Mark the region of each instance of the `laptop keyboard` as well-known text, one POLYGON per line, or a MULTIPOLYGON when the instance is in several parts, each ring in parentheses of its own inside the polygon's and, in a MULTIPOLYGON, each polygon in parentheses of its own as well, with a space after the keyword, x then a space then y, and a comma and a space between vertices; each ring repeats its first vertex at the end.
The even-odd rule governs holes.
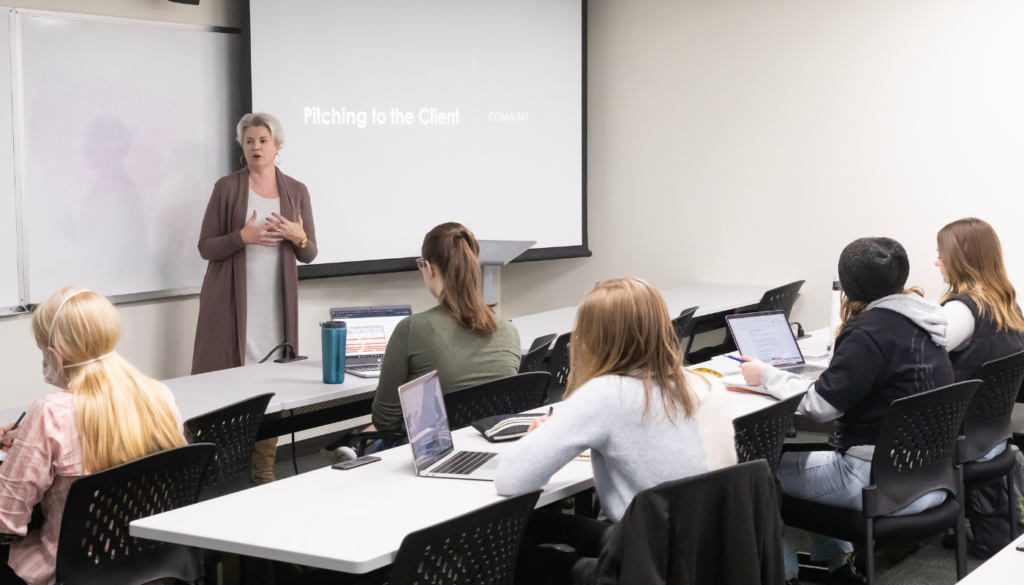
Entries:
POLYGON ((807 365, 803 365, 799 366, 795 366, 791 368, 783 368, 784 371, 797 375, 808 376, 816 376, 821 373, 825 369, 819 366, 807 365))
POLYGON ((430 471, 433 474, 444 474, 467 475, 478 469, 498 454, 491 452, 476 452, 460 451, 442 465, 430 471))
POLYGON ((362 372, 381 371, 381 364, 369 364, 371 365, 354 366, 350 366, 346 367, 347 370, 354 371, 362 372))

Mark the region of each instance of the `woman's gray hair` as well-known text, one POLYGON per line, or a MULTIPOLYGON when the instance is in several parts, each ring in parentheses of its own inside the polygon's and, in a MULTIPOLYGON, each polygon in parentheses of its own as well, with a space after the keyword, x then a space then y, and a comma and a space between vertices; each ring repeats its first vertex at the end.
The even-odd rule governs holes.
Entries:
POLYGON ((243 116, 239 122, 236 129, 236 139, 240 145, 244 146, 243 142, 245 133, 248 129, 255 127, 267 127, 278 148, 282 147, 284 143, 284 135, 282 127, 278 119, 272 115, 260 112, 261 113, 250 113, 243 116))

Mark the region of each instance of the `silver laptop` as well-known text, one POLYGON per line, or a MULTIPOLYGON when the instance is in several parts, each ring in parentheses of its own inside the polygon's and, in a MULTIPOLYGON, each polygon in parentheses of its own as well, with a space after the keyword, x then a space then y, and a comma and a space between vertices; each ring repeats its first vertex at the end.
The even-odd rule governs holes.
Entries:
POLYGON ((437 372, 435 371, 399 387, 399 397, 414 458, 414 464, 417 474, 422 477, 431 477, 493 481, 498 466, 498 454, 493 452, 479 452, 455 451, 437 372))
POLYGON ((779 310, 775 311, 730 315, 726 319, 729 330, 741 355, 753 357, 784 371, 809 379, 816 379, 825 368, 807 364, 804 358, 784 312, 779 310))
POLYGON ((332 308, 330 312, 332 321, 345 321, 347 330, 346 343, 346 372, 360 377, 369 378, 379 377, 386 346, 397 324, 403 319, 411 315, 411 305, 399 306, 375 306, 332 308))

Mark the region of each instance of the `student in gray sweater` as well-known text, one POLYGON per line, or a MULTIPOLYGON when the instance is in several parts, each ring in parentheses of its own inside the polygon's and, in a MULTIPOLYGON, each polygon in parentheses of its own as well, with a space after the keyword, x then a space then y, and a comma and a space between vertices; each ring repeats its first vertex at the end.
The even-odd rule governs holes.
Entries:
MULTIPOLYGON (((712 471, 737 463, 728 395, 720 382, 683 369, 677 343, 665 302, 657 291, 640 279, 616 279, 597 284, 581 303, 571 341, 571 371, 564 402, 558 405, 553 415, 536 420, 529 434, 502 455, 495 482, 498 493, 508 497, 542 488, 556 472, 585 450, 590 449, 596 490, 610 519, 617 522, 637 493, 662 483, 712 471)), ((554 582, 590 582, 608 524, 586 518, 538 511, 534 514, 524 542, 524 553, 517 568, 531 583, 554 582), (543 543, 567 544, 577 551, 574 556, 535 549, 543 543)))

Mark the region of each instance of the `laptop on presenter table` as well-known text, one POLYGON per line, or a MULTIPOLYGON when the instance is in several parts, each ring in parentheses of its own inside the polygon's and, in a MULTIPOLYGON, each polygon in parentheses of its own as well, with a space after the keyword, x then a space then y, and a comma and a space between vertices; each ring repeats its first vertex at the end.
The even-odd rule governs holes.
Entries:
POLYGON ((726 317, 727 326, 741 355, 754 357, 781 370, 809 379, 816 379, 826 368, 807 364, 783 310, 772 311, 730 315, 726 317))
POLYGON ((371 306, 334 308, 330 309, 331 321, 344 321, 346 325, 346 372, 363 378, 376 378, 380 376, 381 366, 387 344, 397 324, 403 319, 411 315, 411 306, 405 305, 371 306))
POLYGON ((399 387, 399 396, 406 427, 413 453, 416 473, 422 477, 430 477, 493 481, 498 465, 498 453, 455 451, 437 371, 428 374, 399 387))

